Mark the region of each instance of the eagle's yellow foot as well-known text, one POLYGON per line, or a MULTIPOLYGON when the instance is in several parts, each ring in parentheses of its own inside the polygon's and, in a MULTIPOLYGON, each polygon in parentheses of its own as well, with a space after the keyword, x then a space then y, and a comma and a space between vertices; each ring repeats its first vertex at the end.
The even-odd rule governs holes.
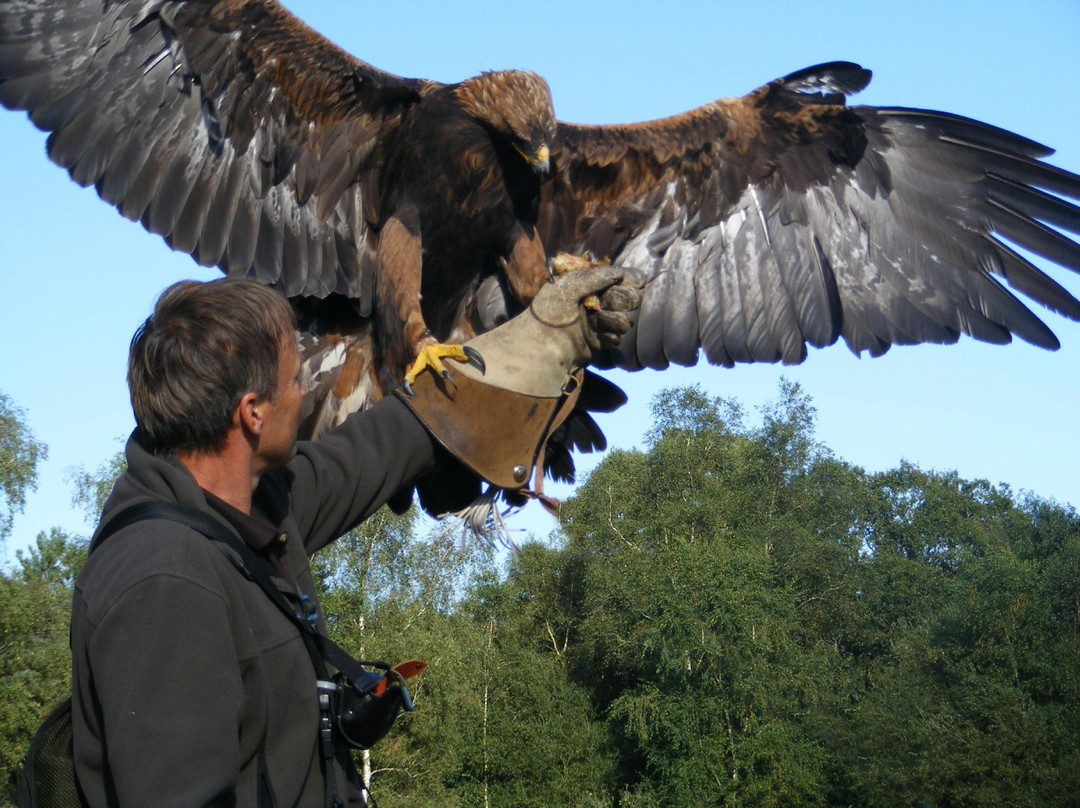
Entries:
POLYGON ((483 374, 486 370, 486 366, 479 352, 468 346, 449 344, 431 343, 418 350, 416 359, 405 375, 402 387, 407 395, 411 396, 415 395, 412 385, 421 372, 428 368, 437 373, 450 385, 457 386, 454 377, 441 360, 445 358, 457 360, 471 365, 476 368, 483 374))
MULTIPOLYGON (((563 252, 558 253, 548 261, 549 274, 552 280, 567 272, 610 265, 610 259, 604 258, 598 258, 589 250, 578 256, 563 252)), ((598 295, 590 294, 582 301, 586 309, 594 311, 600 311, 602 307, 598 295)))

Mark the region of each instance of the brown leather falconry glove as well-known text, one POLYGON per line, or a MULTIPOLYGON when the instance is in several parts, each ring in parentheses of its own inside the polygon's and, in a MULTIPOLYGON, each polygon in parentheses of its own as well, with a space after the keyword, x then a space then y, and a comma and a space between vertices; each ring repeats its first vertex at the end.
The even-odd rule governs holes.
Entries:
POLYGON ((451 362, 454 384, 428 372, 416 378, 411 396, 402 390, 395 391, 444 447, 480 477, 501 488, 522 489, 532 477, 549 435, 573 409, 583 372, 594 349, 615 345, 631 325, 630 313, 640 305, 643 275, 617 266, 569 272, 541 289, 526 311, 493 330, 472 339, 464 347, 470 362, 451 362))

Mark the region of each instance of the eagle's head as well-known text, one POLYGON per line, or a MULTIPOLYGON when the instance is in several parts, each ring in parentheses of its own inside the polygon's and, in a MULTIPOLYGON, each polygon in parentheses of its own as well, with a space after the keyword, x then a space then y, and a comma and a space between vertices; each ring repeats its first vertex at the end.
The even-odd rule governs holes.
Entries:
POLYGON ((529 71, 508 70, 487 72, 463 82, 456 87, 455 95, 462 108, 467 114, 509 140, 513 146, 540 176, 546 175, 550 165, 550 149, 556 135, 556 121, 549 86, 542 77, 529 71))

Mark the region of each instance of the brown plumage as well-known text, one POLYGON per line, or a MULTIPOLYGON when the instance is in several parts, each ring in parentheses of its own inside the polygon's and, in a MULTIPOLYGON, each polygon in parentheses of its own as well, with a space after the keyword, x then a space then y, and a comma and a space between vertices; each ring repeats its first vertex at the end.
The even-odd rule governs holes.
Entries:
MULTIPOLYGON (((803 361, 807 345, 825 346, 842 337, 854 351, 880 354, 894 344, 955 341, 961 333, 997 343, 1017 335, 1044 348, 1058 346, 1051 331, 1006 289, 1006 285, 1071 318, 1080 320, 1080 303, 1000 239, 1080 271, 1080 247, 1057 229, 1080 233, 1080 210, 1061 197, 1080 198, 1080 178, 1040 161, 1051 151, 1019 136, 950 114, 918 110, 845 106, 845 96, 865 88, 871 73, 851 63, 831 63, 791 74, 739 98, 723 99, 663 120, 617 126, 582 126, 557 121, 544 79, 522 70, 486 73, 456 85, 402 78, 381 71, 341 51, 270 0, 128 0, 120 2, 13 0, 0 6, 0 103, 28 112, 50 135, 49 156, 125 214, 204 264, 255 277, 288 293, 302 318, 312 386, 325 395, 308 423, 312 433, 386 394, 420 346, 432 340, 458 340, 490 327, 528 302, 547 276, 547 259, 558 251, 586 252, 646 270, 650 277, 637 325, 619 347, 596 360, 633 369, 695 363, 702 351, 712 363, 803 361)), ((594 423, 579 419, 565 441, 582 449, 604 444, 594 423)), ((591 404, 611 407, 618 395, 600 386, 591 404)))

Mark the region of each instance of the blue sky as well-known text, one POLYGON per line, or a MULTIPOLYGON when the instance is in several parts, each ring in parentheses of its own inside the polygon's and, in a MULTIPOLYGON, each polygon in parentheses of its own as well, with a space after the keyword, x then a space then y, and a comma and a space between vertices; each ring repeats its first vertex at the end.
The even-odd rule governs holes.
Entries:
MULTIPOLYGON (((453 82, 490 68, 531 68, 548 78, 560 119, 588 123, 624 122, 670 115, 720 96, 737 95, 795 69, 834 59, 854 60, 874 70, 874 81, 853 103, 939 108, 994 123, 1057 148, 1052 163, 1080 173, 1080 47, 1080 5, 1073 0, 1013 2, 796 3, 782 2, 584 2, 508 3, 503 0, 395 3, 294 0, 288 6, 351 53, 383 69, 409 76, 453 82)), ((52 525, 85 534, 91 528, 71 505, 70 468, 96 468, 117 450, 133 425, 123 378, 128 340, 160 291, 177 279, 216 277, 98 200, 92 190, 80 189, 44 157, 44 137, 20 114, 0 111, 0 256, 0 300, 0 387, 26 411, 31 428, 50 448, 38 485, 7 543, 7 557, 52 525)), ((815 353, 800 367, 743 366, 731 371, 707 366, 612 376, 630 393, 631 404, 601 423, 615 447, 640 446, 654 393, 663 387, 699 382, 710 394, 739 398, 749 409, 775 397, 780 375, 799 382, 819 407, 818 436, 840 456, 873 471, 891 467, 906 459, 928 469, 951 470, 1080 506, 1078 403, 1080 399, 1080 325, 1044 312, 1064 347, 1053 354, 1019 343, 1003 347, 975 343, 895 349, 880 360, 857 359, 840 345, 815 353)), ((534 505, 515 518, 514 526, 544 535, 555 524, 534 505)), ((1054 267, 1051 274, 1080 296, 1080 279, 1054 267)))

